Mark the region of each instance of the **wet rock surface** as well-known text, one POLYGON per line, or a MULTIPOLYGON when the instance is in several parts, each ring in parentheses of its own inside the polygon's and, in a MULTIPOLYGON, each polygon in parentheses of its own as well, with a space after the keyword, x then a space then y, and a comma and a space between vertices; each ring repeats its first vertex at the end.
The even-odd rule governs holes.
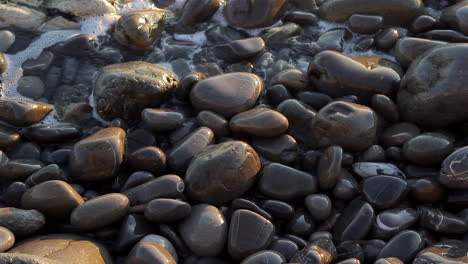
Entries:
POLYGON ((404 0, 289 0, 120 0, 11 0, 0 4, 0 263, 88 264, 153 263, 216 264, 246 263, 339 264, 467 263, 468 201, 466 98, 466 1, 404 0))

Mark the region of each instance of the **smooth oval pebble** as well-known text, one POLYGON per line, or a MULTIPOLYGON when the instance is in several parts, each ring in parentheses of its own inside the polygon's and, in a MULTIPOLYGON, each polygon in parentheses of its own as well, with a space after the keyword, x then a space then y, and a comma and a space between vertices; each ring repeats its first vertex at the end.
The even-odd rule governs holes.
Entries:
POLYGON ((52 105, 43 103, 28 101, 8 99, 0 99, 0 121, 4 122, 10 125, 20 127, 24 127, 32 125, 44 119, 54 108, 52 105))
POLYGON ((248 210, 240 209, 233 212, 229 226, 228 243, 228 250, 231 257, 238 259, 242 259, 256 252, 267 248, 272 239, 275 232, 275 227, 271 222, 258 214, 248 210))
POLYGON ((108 194, 97 197, 86 202, 74 209, 70 217, 70 221, 73 226, 85 230, 91 230, 106 226, 115 222, 123 218, 129 212, 129 200, 125 195, 117 193, 112 194, 108 194))
POLYGON ((374 210, 370 204, 359 199, 355 199, 347 206, 335 224, 333 232, 335 240, 340 242, 350 240, 356 240, 363 239, 371 229, 375 216, 374 210))
POLYGON ((246 28, 255 28, 271 26, 275 22, 283 15, 287 6, 287 1, 283 0, 275 0, 271 1, 261 0, 248 1, 244 0, 235 0, 229 2, 224 9, 224 15, 231 26, 246 28))
POLYGON ((197 116, 197 120, 200 125, 203 126, 210 128, 214 133, 217 138, 221 137, 226 136, 230 133, 229 128, 229 123, 224 117, 213 112, 204 110, 205 111, 200 111, 197 116))
POLYGON ((352 164, 353 171, 361 177, 366 178, 380 175, 384 175, 396 177, 403 179, 406 178, 405 174, 396 166, 394 164, 388 163, 366 162, 360 162, 352 164))
POLYGON ((168 110, 158 109, 154 109, 146 108, 141 113, 142 119, 149 128, 154 131, 159 132, 165 132, 177 129, 184 123, 185 119, 184 115, 179 112, 168 110))
POLYGON ((315 176, 278 163, 271 163, 263 168, 262 175, 258 184, 259 190, 264 194, 272 198, 285 201, 291 200, 311 194, 317 191, 317 180, 315 176))
POLYGON ((193 106, 199 110, 210 110, 225 117, 230 117, 243 111, 250 109, 256 102, 263 88, 263 81, 256 75, 248 73, 229 73, 204 79, 195 84, 190 93, 190 100, 193 106))
POLYGON ((376 176, 365 179, 363 182, 362 187, 363 195, 370 204, 379 209, 384 209, 389 208, 393 206, 405 198, 409 190, 407 182, 399 178, 390 176, 376 176))
POLYGON ((415 255, 419 252, 424 248, 425 243, 420 234, 414 231, 409 230, 401 232, 392 238, 387 244, 381 251, 378 256, 378 258, 386 258, 393 257, 398 259, 405 263, 411 262, 415 255))
POLYGON ((332 211, 332 202, 329 197, 323 194, 314 194, 312 195, 308 195, 305 199, 305 205, 309 212, 312 217, 313 218, 318 221, 322 221, 328 218, 330 215, 332 211))
POLYGON ((419 217, 416 210, 409 208, 399 208, 397 209, 392 209, 384 211, 378 214, 375 220, 372 233, 375 238, 388 239, 392 237, 398 233, 413 226, 417 221, 419 217))
POLYGON ((176 264, 176 262, 172 256, 165 248, 158 244, 150 241, 145 240, 140 242, 135 245, 128 255, 125 263, 130 264, 152 263, 155 264, 176 264))
POLYGON ((199 154, 193 159, 188 168, 185 177, 185 181, 189 196, 198 201, 214 204, 221 204, 231 201, 246 192, 252 185, 261 167, 259 158, 254 149, 245 142, 237 141, 229 141, 207 147, 203 152, 199 154))
POLYGON ((255 56, 262 52, 265 48, 265 43, 263 39, 259 37, 251 37, 253 38, 242 39, 233 41, 223 45, 218 45, 213 48, 215 53, 218 57, 233 61, 247 59, 255 56))
POLYGON ((270 109, 264 108, 253 108, 253 109, 240 113, 231 118, 229 123, 231 131, 238 133, 243 133, 255 136, 270 137, 278 136, 286 132, 289 126, 288 119, 284 115, 279 112, 270 109))
POLYGON ((8 250, 14 245, 15 241, 15 237, 13 233, 9 230, 7 228, 3 227, 0 226, 0 252, 4 252, 8 250))
POLYGON ((154 199, 161 198, 182 198, 185 185, 183 181, 179 176, 175 175, 165 175, 145 182, 145 183, 132 188, 122 193, 129 198, 131 206, 144 204, 154 199))
POLYGON ((464 147, 457 150, 452 153, 442 162, 440 174, 438 178, 439 182, 445 186, 451 188, 459 189, 463 189, 468 188, 468 147, 464 147))
POLYGON ((185 202, 173 199, 155 199, 148 203, 145 208, 144 214, 145 218, 153 222, 160 223, 168 223, 178 221, 186 217, 190 214, 191 208, 190 204, 185 202))
POLYGON ((16 235, 21 236, 25 236, 30 235, 36 232, 43 227, 46 223, 46 219, 44 215, 39 211, 34 209, 30 210, 25 210, 12 207, 5 207, 0 209, 0 226, 4 227, 8 229, 16 235))
POLYGON ((195 253, 199 256, 217 256, 223 249, 227 238, 228 226, 224 217, 216 207, 206 204, 199 204, 192 207, 191 215, 188 217, 179 224, 179 232, 186 245, 195 253))
POLYGON ((289 261, 299 249, 298 245, 292 241, 288 239, 284 238, 280 238, 275 240, 273 240, 268 249, 279 253, 287 261, 289 261))
POLYGON ((252 143, 253 148, 262 156, 273 162, 277 162, 285 164, 290 163, 296 160, 299 154, 298 145, 295 139, 291 135, 285 134, 278 137, 268 138, 257 137, 253 138, 252 143))
POLYGON ((286 264, 286 262, 284 258, 279 254, 273 251, 266 250, 264 251, 260 251, 248 257, 241 262, 241 264, 286 264))
POLYGON ((324 191, 332 189, 336 184, 341 173, 341 168, 343 153, 343 149, 339 146, 330 146, 325 149, 322 154, 319 160, 317 171, 317 175, 320 189, 324 191))
POLYGON ((67 183, 59 180, 50 180, 36 185, 24 193, 21 199, 21 204, 24 209, 36 209, 48 216, 63 218, 68 218, 70 214, 75 208, 84 203, 84 201, 80 194, 67 183))
POLYGON ((166 156, 164 152, 160 149, 152 146, 148 146, 138 149, 131 154, 130 155, 127 160, 127 164, 132 170, 137 171, 146 171, 158 176, 162 174, 166 169, 166 156))
POLYGON ((403 146, 403 154, 406 159, 416 164, 423 166, 432 167, 439 166, 442 161, 453 151, 453 139, 438 133, 426 133, 417 136, 407 141, 403 146))

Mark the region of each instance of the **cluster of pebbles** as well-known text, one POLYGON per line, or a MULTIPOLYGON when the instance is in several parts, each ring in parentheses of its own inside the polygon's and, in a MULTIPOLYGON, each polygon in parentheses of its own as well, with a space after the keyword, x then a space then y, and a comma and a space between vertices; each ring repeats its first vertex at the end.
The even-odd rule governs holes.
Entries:
POLYGON ((202 0, 156 0, 152 2, 104 0, 0 0, 0 70, 4 78, 0 112, 0 263, 41 264, 176 264, 286 264, 367 264, 468 264, 468 122, 468 1, 410 0, 202 0), (21 53, 35 47, 38 36, 63 30, 80 31, 83 19, 112 19, 116 18, 105 35, 79 34, 46 48, 36 57, 22 60, 18 81, 10 75, 21 53), (125 6, 142 7, 124 12, 125 6))

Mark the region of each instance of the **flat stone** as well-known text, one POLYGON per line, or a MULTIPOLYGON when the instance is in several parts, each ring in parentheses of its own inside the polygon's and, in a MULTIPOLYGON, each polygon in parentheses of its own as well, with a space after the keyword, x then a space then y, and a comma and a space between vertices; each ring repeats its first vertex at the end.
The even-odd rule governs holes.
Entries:
POLYGON ((317 169, 317 174, 318 178, 319 186, 321 190, 328 190, 332 189, 336 184, 341 173, 341 166, 342 162, 343 150, 340 146, 331 146, 326 148, 323 152, 322 156, 320 157, 317 169))
POLYGON ((192 1, 186 1, 181 14, 178 21, 178 26, 189 26, 197 24, 205 21, 210 19, 217 11, 221 4, 221 0, 196 0, 192 1))
POLYGON ((298 145, 295 139, 289 135, 285 134, 278 137, 269 138, 255 137, 252 141, 252 145, 257 152, 262 156, 273 162, 285 164, 291 163, 296 160, 299 154, 298 145))
POLYGON ((331 0, 333 1, 328 1, 321 5, 319 10, 319 14, 322 19, 337 23, 344 23, 352 14, 378 15, 383 17, 385 24, 403 26, 409 24, 418 13, 423 6, 422 0, 413 0, 407 1, 403 0, 391 1, 380 0, 376 1, 362 0, 357 1, 351 0, 331 0))
POLYGON ((85 230, 91 230, 100 228, 116 222, 120 220, 125 216, 126 216, 129 210, 129 200, 125 195, 117 193, 112 194, 106 194, 87 201, 74 209, 70 217, 70 221, 73 226, 85 230))
POLYGON ((468 231, 468 224, 463 221, 463 219, 449 212, 444 211, 439 209, 426 206, 418 207, 418 213, 420 217, 420 225, 423 227, 438 233, 447 234, 459 234, 464 233, 468 231))
POLYGON ((226 243, 228 226, 224 217, 216 207, 206 204, 199 204, 192 207, 191 215, 188 217, 179 224, 179 233, 186 244, 197 256, 216 256, 221 253, 226 243))
POLYGON ((219 138, 220 137, 226 136, 230 133, 229 128, 229 123, 224 117, 213 112, 204 110, 205 111, 200 111, 197 116, 197 122, 202 126, 210 128, 214 133, 215 136, 219 138))
POLYGON ((122 193, 129 198, 131 206, 144 204, 154 199, 161 198, 175 198, 173 199, 183 198, 183 192, 185 188, 184 182, 179 176, 175 175, 164 175, 140 185, 139 185, 122 193))
POLYGON ((36 102, 19 100, 13 99, 0 99, 0 120, 13 126, 24 127, 29 126, 38 122, 42 120, 53 110, 53 106, 48 104, 36 102))
POLYGON ((183 219, 189 215, 191 211, 191 207, 188 203, 181 201, 173 199, 154 199, 147 204, 144 212, 145 218, 153 222, 160 223, 169 223, 178 221, 183 219))
POLYGON ((229 141, 219 144, 210 146, 196 156, 190 164, 185 175, 185 182, 187 186, 187 192, 192 199, 212 204, 220 204, 229 202, 246 192, 252 185, 256 177, 261 168, 260 160, 254 149, 246 143, 239 141, 229 141))
POLYGON ((366 106, 340 101, 335 101, 322 108, 312 122, 312 133, 320 146, 340 145, 344 150, 353 151, 362 151, 371 146, 376 135, 377 127, 377 117, 374 111, 366 106))
POLYGON ((393 164, 389 163, 369 162, 359 162, 353 164, 353 171, 361 177, 366 178, 380 175, 384 175, 391 176, 403 179, 407 179, 405 175, 398 167, 393 164))
POLYGON ((50 180, 36 185, 24 193, 21 199, 21 204, 24 209, 36 209, 48 216, 60 218, 68 218, 73 209, 84 203, 84 201, 80 194, 67 183, 59 180, 50 180))
POLYGON ((301 70, 297 69, 287 69, 280 72, 273 76, 270 82, 271 85, 282 84, 292 92, 298 92, 302 91, 306 89, 308 85, 308 81, 306 76, 305 75, 301 70))
POLYGON ((210 110, 225 117, 230 117, 243 111, 250 109, 256 102, 263 88, 263 81, 256 75, 248 73, 242 73, 238 72, 219 75, 207 78, 200 81, 193 87, 190 93, 190 100, 193 106, 199 110, 210 110))
POLYGON ((366 15, 358 14, 354 14, 350 16, 349 21, 351 31, 361 34, 373 34, 377 32, 383 25, 384 21, 383 17, 379 16, 366 15))
POLYGON ((236 259, 242 259, 256 252, 267 248, 271 241, 275 232, 275 228, 272 223, 258 214, 248 210, 242 209, 234 211, 231 217, 231 221, 229 226, 228 247, 229 254, 236 259))
POLYGON ((253 109, 240 113, 231 118, 229 123, 231 131, 235 133, 241 133, 256 136, 269 137, 278 136, 286 132, 289 126, 288 119, 282 114, 276 111, 270 109, 264 108, 253 108, 253 109))
POLYGON ((308 173, 277 163, 271 163, 263 168, 261 177, 258 186, 260 192, 272 198, 287 201, 297 199, 316 192, 317 190, 317 181, 316 177, 308 173))
POLYGON ((275 1, 259 0, 250 1, 244 0, 235 0, 229 2, 224 9, 224 14, 228 22, 232 26, 246 28, 257 28, 270 26, 282 17, 287 7, 287 0, 273 0, 275 1))
POLYGON ((315 56, 309 65, 308 72, 310 78, 318 91, 325 93, 333 97, 340 97, 348 95, 355 95, 364 103, 369 102, 373 94, 378 94, 391 95, 397 91, 400 81, 400 77, 396 71, 386 67, 380 67, 370 68, 365 66, 354 59, 336 51, 322 51, 315 56), (340 72, 340 74, 332 74, 332 73, 340 72))
POLYGON ((20 180, 22 181, 25 180, 34 173, 38 171, 43 168, 43 164, 36 160, 23 159, 9 160, 3 160, 2 161, 0 157, 1 162, 0 163, 0 177, 15 181, 20 180))
POLYGON ((5 207, 0 209, 0 226, 4 227, 8 229, 16 235, 21 236, 25 236, 33 234, 44 226, 46 222, 46 219, 44 215, 35 209, 31 210, 27 210, 19 209, 12 207, 5 207))
POLYGON ((68 124, 64 124, 44 125, 36 125, 29 127, 26 131, 25 135, 32 140, 44 143, 50 143, 61 142, 78 138, 82 135, 82 130, 77 126, 72 124, 68 124))
POLYGON ((375 176, 366 179, 363 181, 362 188, 363 195, 370 204, 379 209, 386 209, 392 207, 405 198, 409 190, 407 182, 399 178, 391 176, 375 176))
POLYGON ((125 120, 134 119, 138 118, 142 110, 149 107, 157 107, 164 102, 166 98, 177 84, 178 80, 176 76, 166 69, 157 65, 145 62, 136 61, 119 64, 108 65, 102 68, 94 83, 94 101, 96 105, 96 110, 102 118, 109 121, 115 118, 121 118, 125 120))
POLYGON ((123 161, 123 157, 125 150, 125 143, 126 133, 122 128, 111 127, 100 130, 92 135, 76 143, 73 148, 70 158, 70 167, 75 177, 80 180, 85 181, 99 181, 108 179, 113 177, 118 170, 123 161))
POLYGON ((153 109, 147 108, 142 111, 141 116, 147 127, 154 131, 159 132, 165 132, 174 130, 178 128, 185 122, 185 118, 183 114, 179 112, 175 111, 159 109, 153 109))

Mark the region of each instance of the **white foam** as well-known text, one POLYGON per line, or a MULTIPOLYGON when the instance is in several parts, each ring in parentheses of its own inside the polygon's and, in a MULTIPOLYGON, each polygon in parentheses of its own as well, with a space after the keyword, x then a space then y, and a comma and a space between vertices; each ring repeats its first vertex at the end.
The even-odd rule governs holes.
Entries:
POLYGON ((146 0, 133 0, 133 1, 116 8, 117 12, 117 14, 122 15, 127 13, 130 12, 138 10, 146 10, 148 9, 153 10, 157 10, 158 8, 152 3, 146 0))
POLYGON ((207 42, 207 38, 205 32, 206 31, 200 31, 192 34, 174 34, 174 38, 175 40, 184 41, 188 41, 198 45, 198 46, 202 46, 207 42))
POLYGON ((176 0, 173 4, 167 7, 167 9, 168 9, 172 11, 176 11, 182 8, 185 4, 187 0, 176 0))

